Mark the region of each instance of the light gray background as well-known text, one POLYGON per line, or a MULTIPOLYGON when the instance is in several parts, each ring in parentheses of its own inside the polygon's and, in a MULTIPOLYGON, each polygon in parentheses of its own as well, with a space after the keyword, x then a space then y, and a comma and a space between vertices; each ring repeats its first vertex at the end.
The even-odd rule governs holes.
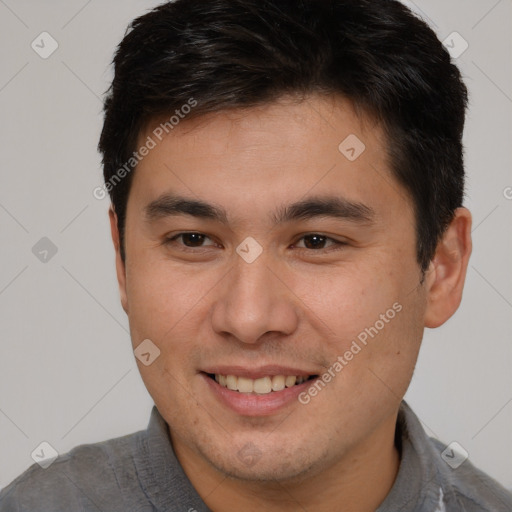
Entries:
MULTIPOLYGON (((130 343, 127 320, 119 302, 107 216, 108 202, 95 200, 91 191, 101 183, 100 159, 96 147, 102 123, 101 98, 111 79, 110 59, 130 20, 160 2, 145 0, 102 1, 96 0, 0 0, 0 163, 0 259, 0 488, 33 463, 30 454, 44 439, 62 453, 79 444, 120 436, 146 427, 152 403, 137 370, 130 343), (44 61, 31 49, 31 43, 42 31, 48 31, 60 44, 56 52, 44 61), (31 249, 45 235, 59 248, 57 254, 46 263, 40 262, 31 249)), ((456 439, 469 453, 471 461, 512 489, 512 228, 512 181, 511 166, 512 58, 512 0, 419 0, 406 3, 433 25, 442 41, 455 30, 470 44, 458 61, 470 90, 471 104, 465 137, 468 179, 467 204, 474 216, 474 251, 470 264, 463 302, 455 317, 439 329, 427 331, 413 382, 406 397, 428 430, 448 444, 456 439)))

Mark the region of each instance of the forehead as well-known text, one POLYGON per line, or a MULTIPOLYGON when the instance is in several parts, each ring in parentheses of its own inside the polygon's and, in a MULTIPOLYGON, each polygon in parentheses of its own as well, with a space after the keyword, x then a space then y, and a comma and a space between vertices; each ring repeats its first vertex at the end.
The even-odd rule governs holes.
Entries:
MULTIPOLYGON (((143 143, 147 136, 151 136, 161 142, 163 138, 170 142, 168 135, 172 136, 183 149, 191 144, 209 145, 209 151, 217 155, 228 149, 235 151, 241 148, 257 147, 258 143, 272 146, 277 145, 288 146, 290 150, 307 140, 311 142, 321 151, 340 137, 351 133, 364 137, 373 148, 378 145, 385 149, 386 143, 384 134, 379 124, 359 109, 355 109, 350 101, 338 95, 325 95, 313 94, 303 98, 293 95, 284 95, 274 102, 243 108, 233 108, 199 115, 192 109, 189 114, 180 116, 165 114, 146 123, 139 134, 139 145, 143 143)), ((289 150, 287 157, 292 157, 289 150)))
POLYGON ((132 186, 145 202, 155 199, 169 188, 173 193, 178 188, 188 196, 213 197, 226 206, 244 208, 244 199, 281 205, 286 198, 297 200, 310 192, 316 196, 337 193, 354 202, 365 203, 371 198, 374 203, 389 204, 393 201, 410 207, 408 196, 391 173, 385 135, 380 125, 367 116, 359 114, 347 100, 333 96, 313 96, 301 101, 291 97, 283 97, 280 101, 251 108, 222 111, 182 120, 171 128, 167 125, 168 133, 161 134, 167 118, 156 119, 139 136, 139 146, 150 137, 156 145, 138 165, 132 186))

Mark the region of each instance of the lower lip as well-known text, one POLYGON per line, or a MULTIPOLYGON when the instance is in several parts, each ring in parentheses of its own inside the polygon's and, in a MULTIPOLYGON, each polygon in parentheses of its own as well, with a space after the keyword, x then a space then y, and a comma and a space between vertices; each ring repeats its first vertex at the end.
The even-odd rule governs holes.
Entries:
POLYGON ((227 406, 239 415, 250 416, 267 416, 277 412, 292 403, 299 403, 298 396, 315 382, 316 379, 312 379, 277 392, 273 391, 267 394, 243 393, 231 390, 219 384, 205 373, 200 373, 209 388, 219 401, 227 406))

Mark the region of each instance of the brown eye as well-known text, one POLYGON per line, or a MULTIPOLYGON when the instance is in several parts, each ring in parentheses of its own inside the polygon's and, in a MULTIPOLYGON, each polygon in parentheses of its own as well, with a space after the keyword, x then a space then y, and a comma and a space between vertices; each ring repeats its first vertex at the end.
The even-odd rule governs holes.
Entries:
POLYGON ((303 238, 305 247, 309 249, 317 249, 324 248, 327 238, 323 236, 319 235, 308 235, 303 238))
POLYGON ((164 243, 168 245, 174 244, 177 240, 181 238, 182 243, 178 244, 189 248, 198 248, 210 246, 215 245, 214 243, 204 245, 205 240, 210 240, 210 238, 202 233, 190 232, 185 233, 180 233, 172 237, 166 239, 164 243))
POLYGON ((180 235, 184 244, 188 247, 195 247, 202 246, 203 243, 206 237, 207 236, 197 233, 185 233, 180 235))
POLYGON ((299 248, 303 248, 313 250, 319 250, 331 247, 341 245, 345 245, 343 242, 337 241, 327 236, 316 233, 303 236, 300 240, 303 240, 304 246, 296 246, 299 248))

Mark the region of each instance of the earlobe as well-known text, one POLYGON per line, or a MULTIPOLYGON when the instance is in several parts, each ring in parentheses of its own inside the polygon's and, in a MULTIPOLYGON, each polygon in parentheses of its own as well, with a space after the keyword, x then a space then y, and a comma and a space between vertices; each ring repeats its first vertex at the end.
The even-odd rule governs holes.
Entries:
POLYGON ((128 315, 128 303, 126 289, 126 267, 121 257, 120 240, 117 216, 112 205, 111 204, 109 211, 109 216, 112 240, 114 245, 115 253, 116 272, 119 288, 121 303, 124 310, 128 315))
POLYGON ((436 252, 425 277, 425 284, 427 304, 425 315, 425 327, 434 328, 443 324, 453 315, 460 305, 470 255, 472 250, 471 233, 471 213, 465 208, 461 207, 456 210, 454 218, 445 231, 437 247, 436 252))

